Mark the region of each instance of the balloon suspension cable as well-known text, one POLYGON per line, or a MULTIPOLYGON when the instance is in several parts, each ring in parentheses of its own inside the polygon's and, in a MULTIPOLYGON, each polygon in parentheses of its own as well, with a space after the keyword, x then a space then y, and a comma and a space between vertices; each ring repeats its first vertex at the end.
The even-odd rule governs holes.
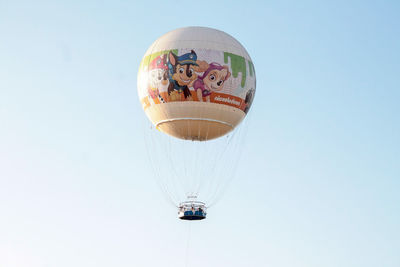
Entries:
MULTIPOLYGON (((241 150, 242 149, 246 139, 248 130, 248 125, 250 124, 252 116, 251 110, 247 116, 247 120, 241 123, 235 131, 231 132, 228 139, 228 145, 225 147, 225 151, 219 155, 222 157, 224 154, 233 153, 240 155, 230 163, 230 168, 232 172, 227 179, 219 184, 214 192, 213 196, 209 200, 209 204, 207 208, 214 206, 223 196, 225 194, 229 184, 235 179, 235 175, 242 155, 241 150), (231 151, 227 151, 228 146, 231 151), (233 142, 231 141, 234 140, 233 144, 229 144, 233 142)), ((216 175, 224 175, 220 173, 216 175)), ((221 168, 219 171, 222 172, 221 168)))
MULTIPOLYGON (((170 203, 173 207, 178 207, 177 202, 178 202, 173 196, 170 192, 170 191, 164 184, 161 180, 161 176, 159 170, 156 166, 156 164, 154 161, 153 157, 152 157, 148 148, 152 146, 154 146, 149 144, 149 142, 152 142, 151 138, 149 139, 146 137, 148 133, 144 132, 143 137, 144 135, 144 140, 147 148, 146 153, 148 160, 154 171, 154 177, 159 187, 163 193, 164 194, 162 194, 169 204, 170 203)), ((152 131, 152 125, 149 130, 152 131)), ((147 129, 147 127, 143 127, 143 129, 147 129)))
POLYGON ((186 244, 185 261, 185 265, 186 267, 188 266, 189 256, 189 247, 190 243, 191 227, 191 223, 188 223, 188 229, 187 240, 186 244))

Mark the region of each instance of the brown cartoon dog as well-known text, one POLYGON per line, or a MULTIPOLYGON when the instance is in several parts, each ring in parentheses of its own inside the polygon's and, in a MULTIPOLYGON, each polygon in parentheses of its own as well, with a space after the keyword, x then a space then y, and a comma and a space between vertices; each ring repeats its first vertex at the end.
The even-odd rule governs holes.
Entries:
POLYGON ((204 61, 197 60, 197 55, 192 49, 191 52, 180 56, 177 56, 171 52, 169 52, 168 57, 168 68, 169 82, 168 93, 170 96, 172 101, 175 100, 180 100, 180 94, 183 92, 185 99, 191 99, 191 93, 189 89, 197 78, 196 72, 204 72, 208 68, 208 64, 204 61))

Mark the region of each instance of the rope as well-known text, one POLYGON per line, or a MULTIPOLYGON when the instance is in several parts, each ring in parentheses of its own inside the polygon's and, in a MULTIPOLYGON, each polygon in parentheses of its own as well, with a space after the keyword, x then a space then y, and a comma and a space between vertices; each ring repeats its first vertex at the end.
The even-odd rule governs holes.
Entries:
POLYGON ((189 248, 190 242, 191 228, 191 224, 189 221, 188 226, 188 233, 187 238, 185 258, 185 265, 186 267, 188 266, 189 256, 189 248))
POLYGON ((151 155, 151 152, 149 148, 154 147, 154 144, 149 144, 153 139, 151 138, 147 139, 146 131, 147 127, 142 127, 144 130, 144 134, 143 134, 146 147, 146 154, 153 171, 153 176, 162 192, 165 199, 171 204, 175 207, 177 207, 177 201, 173 196, 166 185, 166 183, 162 181, 162 179, 158 168, 155 162, 154 163, 154 159, 151 155))

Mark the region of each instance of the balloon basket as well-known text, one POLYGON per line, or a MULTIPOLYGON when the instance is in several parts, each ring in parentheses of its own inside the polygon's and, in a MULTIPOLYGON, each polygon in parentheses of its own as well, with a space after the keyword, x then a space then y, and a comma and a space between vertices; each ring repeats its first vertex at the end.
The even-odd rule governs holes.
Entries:
POLYGON ((202 220, 206 218, 206 208, 205 203, 197 201, 186 201, 179 204, 178 218, 182 220, 202 220))

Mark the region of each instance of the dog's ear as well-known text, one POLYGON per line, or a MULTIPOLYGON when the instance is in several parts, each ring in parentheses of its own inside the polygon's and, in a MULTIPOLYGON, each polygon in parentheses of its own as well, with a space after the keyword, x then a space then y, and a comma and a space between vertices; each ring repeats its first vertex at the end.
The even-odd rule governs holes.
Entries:
POLYGON ((174 66, 176 65, 177 59, 175 55, 171 52, 169 52, 168 57, 168 62, 172 64, 174 66))
POLYGON ((227 75, 225 76, 224 80, 225 81, 230 77, 231 73, 230 74, 228 66, 223 66, 223 68, 222 72, 227 75))
POLYGON ((197 72, 204 72, 209 68, 209 64, 205 61, 198 60, 195 62, 199 65, 197 66, 193 66, 193 69, 197 72))

